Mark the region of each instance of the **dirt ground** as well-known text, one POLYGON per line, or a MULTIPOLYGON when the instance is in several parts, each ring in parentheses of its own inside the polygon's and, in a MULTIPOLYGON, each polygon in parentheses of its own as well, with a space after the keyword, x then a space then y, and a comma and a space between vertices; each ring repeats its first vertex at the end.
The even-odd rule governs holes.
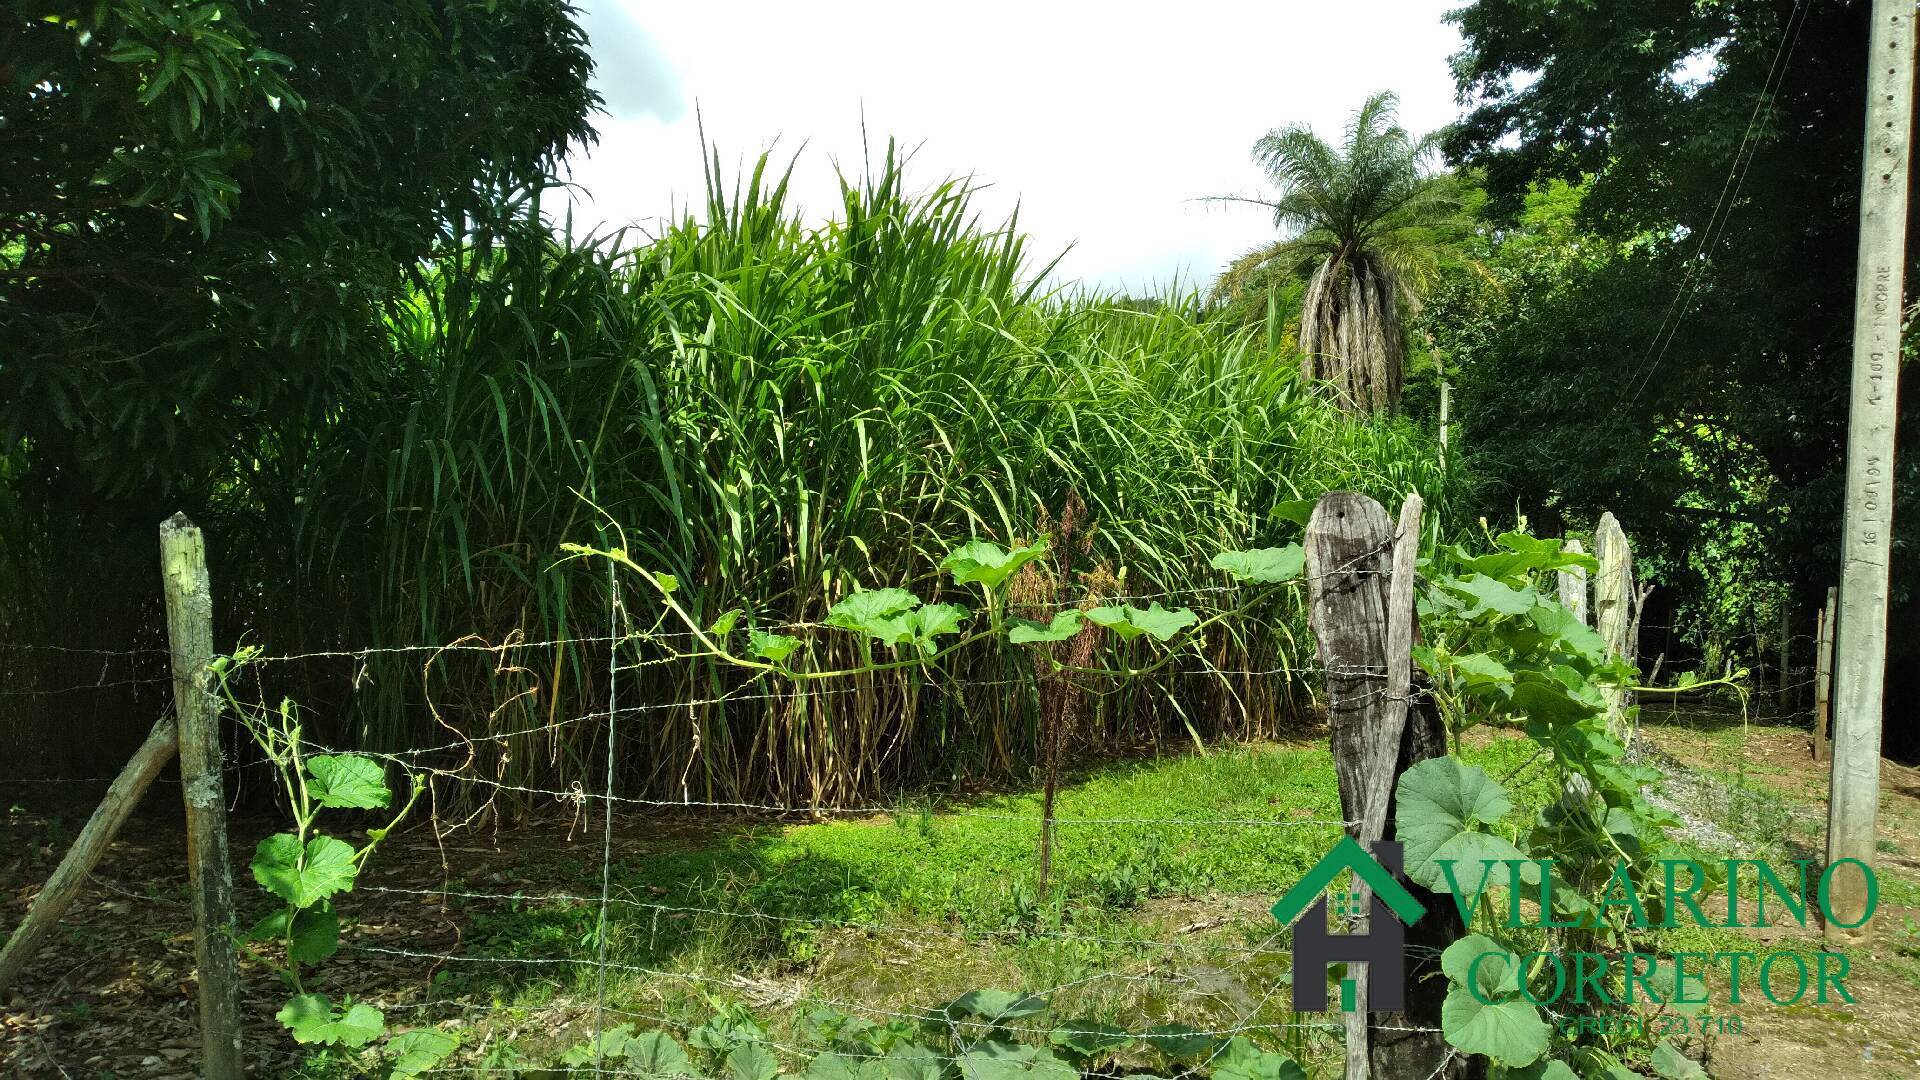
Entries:
MULTIPOLYGON (((1716 1035, 1711 1041, 1710 1074, 1718 1080, 1810 1078, 1920 1078, 1920 937, 1913 930, 1920 913, 1910 902, 1920 881, 1920 771, 1883 759, 1878 873, 1883 884, 1882 903, 1872 923, 1878 932, 1866 943, 1849 950, 1852 962, 1848 983, 1855 999, 1852 1005, 1799 1005, 1785 1008, 1762 1004, 1726 1012, 1741 1016, 1742 1033, 1716 1035)), ((1817 858, 1825 827, 1827 766, 1812 761, 1806 731, 1756 725, 1736 734, 1723 728, 1716 738, 1682 724, 1646 728, 1655 745, 1685 764, 1719 777, 1737 773, 1756 791, 1778 799, 1772 808, 1787 826, 1786 844, 1800 855, 1817 858)), ((1819 949, 1820 933, 1788 922, 1750 932, 1771 948, 1819 949)))
MULTIPOLYGON (((50 943, 0 1003, 0 1077, 190 1078, 199 1056, 183 837, 172 800, 178 789, 161 787, 119 837, 50 943)), ((1920 940, 1912 898, 1920 895, 1920 771, 1888 762, 1883 766, 1882 879, 1906 884, 1885 890, 1873 941, 1852 951, 1852 1006, 1750 1007, 1739 1012, 1744 1030, 1708 1040, 1710 1074, 1723 1080, 1920 1076, 1920 940)), ((1812 849, 1824 826, 1824 769, 1808 758, 1803 731, 1756 726, 1741 733, 1652 724, 1646 731, 1656 747, 1711 779, 1734 773, 1776 811, 1785 843, 1812 849)), ((563 825, 468 840, 446 851, 401 837, 384 847, 363 879, 368 885, 418 884, 424 871, 447 858, 468 878, 532 892, 566 886, 559 863, 575 847, 597 857, 597 839, 570 833, 563 825)), ((57 814, 13 807, 0 792, 0 895, 0 928, 15 926, 91 807, 83 798, 57 814)), ((459 952, 463 930, 434 897, 358 891, 347 944, 400 944, 419 952, 459 952)), ((350 964, 328 965, 318 989, 382 1006, 400 1027, 431 996, 433 972, 425 961, 362 953, 350 964)), ((284 1072, 298 1061, 271 1014, 287 994, 263 962, 245 958, 243 999, 250 1073, 266 1076, 284 1072)), ((1817 947, 1817 933, 1786 925, 1755 931, 1757 938, 1782 946, 1817 947)), ((235 825, 236 881, 246 881, 245 857, 267 824, 243 821, 235 825)), ((648 843, 701 844, 699 830, 668 831, 648 843)), ((528 1022, 552 1025, 572 1018, 541 1015, 528 1022)))

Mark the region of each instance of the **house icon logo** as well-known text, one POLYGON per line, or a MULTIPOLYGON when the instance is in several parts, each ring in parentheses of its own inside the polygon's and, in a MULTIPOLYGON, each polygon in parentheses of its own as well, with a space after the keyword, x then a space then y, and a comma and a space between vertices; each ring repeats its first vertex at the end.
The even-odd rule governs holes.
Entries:
MULTIPOLYGON (((1328 1005, 1326 972, 1330 963, 1368 963, 1369 1011, 1394 1012, 1403 1010, 1406 986, 1405 928, 1424 916, 1427 908, 1402 885, 1403 851, 1398 841, 1375 841, 1371 856, 1350 836, 1346 836, 1270 909, 1276 920, 1293 928, 1292 967, 1292 1010, 1299 1012, 1325 1012, 1328 1005), (1365 934, 1335 934, 1327 931, 1328 898, 1322 894, 1342 871, 1351 871, 1356 882, 1364 882, 1371 890, 1368 930, 1365 934)), ((1341 984, 1341 1010, 1351 1012, 1356 1007, 1356 980, 1347 977, 1341 984)), ((1352 892, 1336 895, 1334 910, 1344 915, 1356 913, 1358 896, 1352 892)))

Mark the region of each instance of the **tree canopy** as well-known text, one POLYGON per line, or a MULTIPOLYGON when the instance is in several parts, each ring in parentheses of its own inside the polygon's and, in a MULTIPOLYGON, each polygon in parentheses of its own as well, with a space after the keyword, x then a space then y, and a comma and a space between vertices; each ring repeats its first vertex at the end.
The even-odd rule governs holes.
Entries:
POLYGON ((1433 281, 1448 245, 1458 235, 1460 205, 1453 177, 1436 167, 1434 137, 1415 138, 1396 122, 1397 99, 1392 93, 1377 93, 1356 110, 1339 148, 1329 145, 1304 123, 1271 130, 1254 145, 1254 158, 1266 171, 1277 193, 1271 200, 1253 200, 1269 208, 1282 239, 1243 256, 1223 277, 1219 291, 1230 295, 1254 281, 1279 275, 1301 281, 1298 340, 1305 378, 1327 382, 1350 408, 1390 412, 1398 407, 1407 356, 1401 309, 1417 302, 1417 289, 1433 281))
MULTIPOLYGON (((1480 0, 1453 15, 1467 43, 1455 67, 1467 113, 1444 140, 1452 161, 1483 174, 1490 201, 1489 244, 1508 244, 1542 185, 1564 181, 1581 195, 1548 265, 1510 265, 1499 295, 1474 283, 1480 319, 1457 307, 1432 325, 1462 364, 1461 417, 1471 442, 1488 450, 1505 504, 1557 507, 1575 517, 1613 508, 1677 563, 1704 544, 1739 543, 1764 550, 1768 577, 1800 591, 1792 610, 1804 612, 1836 577, 1866 75, 1867 5, 1736 0, 1711 5, 1661 0, 1583 7, 1480 0)), ((1896 619, 1913 619, 1911 545, 1896 548, 1896 619)), ((1913 521, 1915 484, 1902 479, 1896 521, 1913 521)))
POLYGON ((44 1, 15 4, 0 23, 0 330, 0 440, 31 446, 35 470, 75 489, 121 489, 209 473, 236 442, 283 434, 319 420, 375 356, 383 312, 425 258, 468 238, 485 243, 514 229, 569 143, 592 138, 587 44, 564 0, 407 0, 403 3, 126 0, 86 3, 44 1))

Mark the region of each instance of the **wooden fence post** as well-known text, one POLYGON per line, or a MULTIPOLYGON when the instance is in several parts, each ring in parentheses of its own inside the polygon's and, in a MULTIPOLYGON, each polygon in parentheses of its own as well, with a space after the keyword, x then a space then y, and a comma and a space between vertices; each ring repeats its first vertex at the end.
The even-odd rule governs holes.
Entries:
MULTIPOLYGON (((1602 515, 1595 532, 1595 555, 1599 564, 1595 585, 1595 627, 1606 643, 1609 654, 1635 661, 1631 637, 1634 620, 1634 592, 1630 548, 1623 530, 1611 511, 1602 515)), ((1609 688, 1604 691, 1607 702, 1609 728, 1623 738, 1627 735, 1624 719, 1628 696, 1623 689, 1609 688)))
POLYGON ((238 979, 218 722, 219 710, 211 683, 212 637, 212 602, 202 531, 182 514, 176 514, 160 525, 163 584, 166 604, 185 809, 187 817, 189 872, 195 922, 195 944, 203 1054, 203 1075, 210 1080, 238 1080, 244 1076, 238 1008, 238 979))
MULTIPOLYGON (((1557 571, 1559 601, 1577 616, 1583 624, 1591 625, 1588 598, 1588 574, 1584 567, 1569 567, 1557 571)), ((1585 554, 1585 548, 1578 539, 1567 539, 1563 546, 1563 551, 1576 554, 1585 554)))
POLYGON ((156 723, 149 735, 111 785, 87 823, 32 904, 30 910, 0 952, 0 996, 5 991, 36 952, 78 894, 85 880, 152 782, 176 750, 176 726, 172 716, 165 716, 156 723))
POLYGON ((1778 691, 1777 712, 1783 717, 1791 715, 1793 710, 1793 683, 1790 677, 1791 601, 1782 603, 1780 618, 1778 660, 1778 691))
MULTIPOLYGON (((1414 613, 1414 560, 1418 549, 1422 503, 1411 495, 1403 506, 1397 534, 1379 503, 1352 492, 1333 492, 1320 499, 1308 525, 1305 547, 1310 616, 1326 678, 1331 742, 1347 831, 1366 848, 1375 840, 1393 838, 1394 791, 1399 775, 1417 762, 1446 754, 1444 725, 1434 708, 1415 691, 1410 648, 1419 636, 1414 613)), ((1355 965, 1353 1009, 1346 1014, 1346 1078, 1451 1078, 1465 1063, 1449 1060, 1447 1045, 1437 1030, 1447 983, 1437 976, 1437 953, 1465 932, 1453 903, 1408 881, 1408 889, 1427 906, 1427 914, 1405 931, 1405 1013, 1376 1015, 1369 1013, 1366 964, 1355 965)), ((1362 912, 1369 910, 1365 885, 1356 881, 1362 912)))
POLYGON ((1816 617, 1816 650, 1813 717, 1813 757, 1816 762, 1829 761, 1829 737, 1832 661, 1838 588, 1829 587, 1825 604, 1816 617))

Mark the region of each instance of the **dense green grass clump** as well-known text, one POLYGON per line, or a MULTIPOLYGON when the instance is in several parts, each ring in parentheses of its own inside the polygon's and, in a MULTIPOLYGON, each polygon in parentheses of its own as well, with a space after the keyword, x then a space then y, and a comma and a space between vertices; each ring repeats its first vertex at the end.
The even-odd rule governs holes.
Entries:
MULTIPOLYGON (((1148 304, 1042 292, 1015 226, 982 227, 957 182, 911 193, 892 155, 868 178, 843 183, 840 210, 825 226, 805 227, 787 203, 786 178, 759 167, 743 189, 712 182, 706 207, 639 245, 568 243, 438 268, 394 325, 392 359, 316 439, 296 518, 308 570, 337 581, 358 624, 345 632, 381 644, 601 636, 609 624, 605 565, 554 566, 560 543, 622 541, 644 562, 678 577, 689 606, 707 619, 736 608, 761 625, 815 620, 851 588, 902 585, 936 599, 938 559, 967 537, 1033 538, 1075 493, 1086 503, 1093 547, 1079 568, 1104 570, 1108 594, 1179 593, 1167 603, 1220 604, 1212 552, 1297 538, 1278 507, 1344 485, 1388 498, 1421 489, 1444 522, 1448 488, 1428 439, 1400 425, 1355 423, 1298 384, 1294 360, 1269 351, 1268 336, 1213 323, 1190 296, 1148 304)), ((906 782, 1012 774, 1029 760, 1034 728, 1020 658, 988 648, 930 672, 901 671, 807 691, 767 681, 749 686, 716 666, 645 649, 618 688, 625 705, 662 706, 735 694, 738 700, 623 715, 628 792, 679 798, 846 804, 906 782)), ((380 749, 447 741, 433 714, 467 732, 519 730, 606 707, 606 646, 564 644, 486 655, 376 657, 354 698, 354 729, 338 736, 380 749)), ((1302 683, 1271 676, 1196 677, 1193 663, 1104 697, 1082 740, 1109 746, 1264 733, 1298 704, 1302 683)), ((480 749, 487 774, 541 787, 572 782, 604 741, 603 717, 480 749)), ((1211 636, 1204 663, 1223 671, 1261 671, 1308 659, 1295 599, 1211 636)), ((867 646, 844 634, 817 646, 809 662, 822 668, 856 663, 867 646)), ((1084 588, 1070 577, 1050 599, 1072 604, 1084 588)), ((638 625, 655 617, 642 595, 627 596, 638 625)))

